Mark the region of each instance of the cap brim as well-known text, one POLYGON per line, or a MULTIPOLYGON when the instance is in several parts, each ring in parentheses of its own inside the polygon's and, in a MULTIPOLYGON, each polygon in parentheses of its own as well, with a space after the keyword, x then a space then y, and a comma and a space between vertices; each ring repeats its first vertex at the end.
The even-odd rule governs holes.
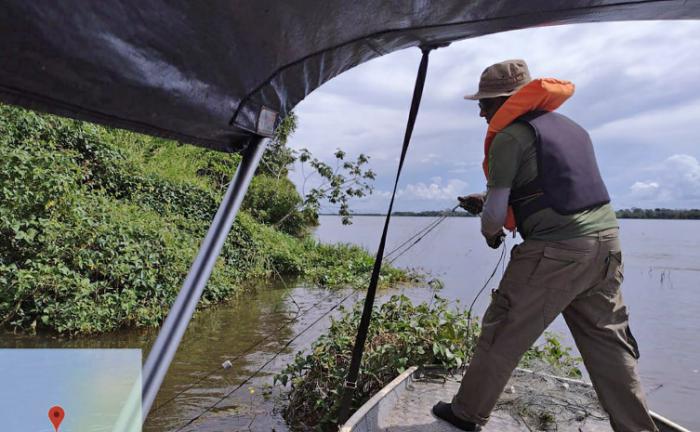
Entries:
POLYGON ((499 97, 506 96, 510 96, 516 93, 519 89, 519 88, 512 91, 503 93, 479 92, 472 94, 463 96, 465 100, 474 100, 494 98, 499 97))

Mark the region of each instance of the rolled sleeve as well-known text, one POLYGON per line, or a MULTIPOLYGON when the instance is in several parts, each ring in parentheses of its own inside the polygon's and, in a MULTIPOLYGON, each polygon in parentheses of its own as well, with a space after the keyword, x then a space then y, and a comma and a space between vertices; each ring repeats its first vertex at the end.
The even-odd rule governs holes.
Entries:
POLYGON ((505 223, 507 215, 509 197, 511 188, 489 188, 487 192, 485 201, 481 217, 481 230, 483 235, 488 238, 493 236, 501 231, 505 223))

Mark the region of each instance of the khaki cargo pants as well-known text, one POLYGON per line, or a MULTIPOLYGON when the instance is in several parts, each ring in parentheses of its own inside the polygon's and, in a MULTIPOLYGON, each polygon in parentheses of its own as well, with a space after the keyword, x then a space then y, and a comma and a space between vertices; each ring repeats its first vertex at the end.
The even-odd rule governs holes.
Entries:
POLYGON ((595 235, 555 242, 528 240, 514 248, 506 271, 498 289, 493 292, 492 301, 483 318, 482 331, 471 363, 452 402, 452 409, 457 416, 484 425, 521 357, 558 314, 562 312, 578 347, 602 405, 609 415, 612 427, 617 432, 658 431, 650 417, 636 368, 639 355, 637 345, 628 327, 628 313, 620 291, 623 275, 622 257, 617 228, 603 231, 595 235))

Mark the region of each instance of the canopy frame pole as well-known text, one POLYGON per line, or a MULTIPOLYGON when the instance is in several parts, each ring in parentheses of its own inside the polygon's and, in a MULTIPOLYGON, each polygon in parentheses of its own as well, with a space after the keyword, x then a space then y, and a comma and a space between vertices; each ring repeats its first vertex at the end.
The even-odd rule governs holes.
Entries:
POLYGON ((180 291, 161 329, 144 365, 142 376, 142 420, 146 418, 193 314, 229 232, 270 138, 255 136, 243 153, 243 157, 229 185, 220 205, 180 291))
POLYGON ((365 343, 367 339, 384 253, 393 208, 400 178, 416 121, 421 101, 428 68, 429 55, 431 50, 446 46, 446 43, 436 43, 436 44, 420 46, 422 55, 417 74, 402 147, 394 185, 387 212, 384 225, 374 263, 373 268, 353 349, 351 361, 346 374, 346 379, 341 397, 337 420, 338 426, 342 426, 349 418, 353 399, 358 380, 365 343))

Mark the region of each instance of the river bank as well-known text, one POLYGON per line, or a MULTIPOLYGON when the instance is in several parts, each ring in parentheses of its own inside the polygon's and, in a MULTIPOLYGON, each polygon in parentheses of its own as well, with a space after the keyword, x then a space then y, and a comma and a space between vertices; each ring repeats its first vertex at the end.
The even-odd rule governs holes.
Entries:
MULTIPOLYGON (((0 285, 0 326, 27 332, 46 331, 72 335, 99 334, 127 327, 155 327, 164 319, 183 281, 199 245, 205 235, 229 179, 240 161, 240 155, 213 152, 173 142, 0 105, 0 285)), ((202 308, 250 293, 248 281, 264 278, 301 277, 309 283, 326 287, 356 285, 374 263, 370 254, 355 246, 324 246, 305 233, 315 216, 298 210, 299 195, 287 177, 274 178, 259 172, 226 241, 200 302, 202 308), (269 224, 269 214, 286 215, 282 224, 269 224)), ((384 269, 384 283, 398 283, 407 277, 403 271, 384 269)))

